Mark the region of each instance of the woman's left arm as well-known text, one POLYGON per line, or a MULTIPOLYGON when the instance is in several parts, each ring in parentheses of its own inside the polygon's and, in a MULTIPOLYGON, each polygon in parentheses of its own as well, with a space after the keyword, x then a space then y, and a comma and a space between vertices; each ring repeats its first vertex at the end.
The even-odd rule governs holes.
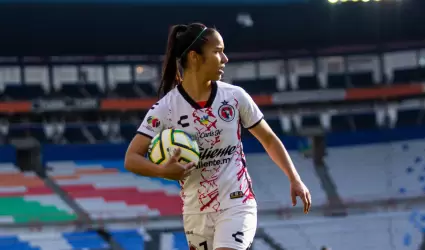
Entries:
POLYGON ((310 193, 308 189, 302 181, 300 176, 297 171, 286 149, 281 141, 273 131, 264 119, 253 127, 248 130, 252 133, 262 145, 270 157, 282 170, 287 176, 290 182, 290 188, 293 207, 297 204, 296 197, 299 196, 304 204, 304 213, 308 213, 310 209, 311 205, 311 197, 310 193))

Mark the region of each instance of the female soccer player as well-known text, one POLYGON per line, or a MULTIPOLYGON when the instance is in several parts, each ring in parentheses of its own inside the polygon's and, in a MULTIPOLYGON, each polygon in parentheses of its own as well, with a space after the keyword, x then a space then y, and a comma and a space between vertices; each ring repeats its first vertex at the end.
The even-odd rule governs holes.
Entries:
POLYGON ((304 212, 308 214, 311 204, 311 199, 309 191, 300 178, 284 146, 263 118, 263 114, 250 96, 241 88, 220 81, 226 63, 228 59, 224 53, 223 39, 217 30, 198 23, 187 25, 176 25, 170 31, 167 50, 159 92, 162 97, 149 111, 138 129, 138 133, 130 144, 125 157, 125 167, 130 171, 140 175, 178 180, 182 188, 181 195, 183 202, 183 217, 184 227, 190 249, 213 250, 247 250, 253 241, 257 225, 257 205, 252 188, 251 178, 248 173, 241 140, 241 126, 248 129, 261 143, 271 158, 283 171, 289 179, 293 206, 297 203, 296 196, 300 197, 304 204, 304 212), (152 138, 166 128, 182 129, 195 137, 201 150, 200 163, 195 167, 193 163, 185 164, 179 163, 179 149, 164 166, 158 167, 144 157, 152 138), (183 70, 183 77, 179 72, 179 65, 183 70))

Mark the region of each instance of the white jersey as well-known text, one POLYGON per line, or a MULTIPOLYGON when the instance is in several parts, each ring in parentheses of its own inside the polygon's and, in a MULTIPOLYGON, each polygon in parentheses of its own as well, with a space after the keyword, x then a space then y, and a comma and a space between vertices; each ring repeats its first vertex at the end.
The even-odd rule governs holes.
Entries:
POLYGON ((183 214, 190 214, 216 212, 230 207, 243 205, 256 206, 251 179, 247 171, 241 138, 241 125, 246 128, 255 127, 263 118, 263 114, 247 92, 239 87, 218 81, 212 83, 212 89, 210 97, 203 108, 190 97, 180 85, 173 89, 151 107, 137 132, 152 138, 163 130, 169 128, 182 129, 196 138, 200 149, 200 163, 190 176, 180 182, 181 188, 181 197, 183 201, 183 214))

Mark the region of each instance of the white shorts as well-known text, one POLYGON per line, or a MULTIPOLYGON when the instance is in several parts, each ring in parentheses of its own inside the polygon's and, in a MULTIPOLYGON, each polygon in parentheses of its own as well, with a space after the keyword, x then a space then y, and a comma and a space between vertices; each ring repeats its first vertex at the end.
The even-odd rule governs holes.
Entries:
POLYGON ((238 206, 236 207, 232 207, 215 213, 197 214, 191 214, 183 215, 183 220, 184 228, 189 247, 189 250, 214 250, 218 248, 230 248, 238 250, 248 250, 253 242, 257 226, 257 207, 238 206))

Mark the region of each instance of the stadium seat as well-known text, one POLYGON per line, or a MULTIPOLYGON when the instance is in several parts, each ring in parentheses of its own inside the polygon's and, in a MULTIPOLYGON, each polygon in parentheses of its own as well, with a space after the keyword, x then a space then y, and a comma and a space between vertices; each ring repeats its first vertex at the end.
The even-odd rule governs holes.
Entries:
POLYGON ((391 213, 360 215, 355 215, 343 218, 324 218, 312 220, 294 220, 286 222, 280 222, 264 224, 266 232, 278 242, 285 249, 297 250, 314 249, 319 249, 324 246, 334 249, 354 250, 361 249, 392 249, 396 250, 411 249, 419 249, 422 237, 422 227, 414 224, 423 224, 423 222, 416 223, 411 221, 412 212, 400 212, 398 213, 391 213))
POLYGON ((373 73, 371 72, 355 72, 351 73, 348 76, 350 80, 350 87, 359 88, 372 87, 374 86, 373 73))
POLYGON ((104 95, 100 89, 98 84, 96 83, 85 83, 83 86, 83 92, 85 95, 85 97, 103 97, 104 95))
POLYGON ((393 72, 393 83, 396 84, 407 84, 421 81, 423 78, 421 75, 421 73, 420 68, 405 68, 403 69, 395 69, 393 72))
POLYGON ((321 127, 321 125, 320 116, 316 115, 304 115, 302 116, 301 117, 301 125, 303 128, 314 127, 321 127))
POLYGON ((129 141, 135 136, 138 126, 130 123, 124 123, 126 124, 121 124, 120 129, 120 131, 122 135, 125 139, 129 141))
MULTIPOLYGON (((274 163, 267 154, 262 153, 260 154, 247 154, 247 164, 249 172, 253 181, 253 188, 259 203, 259 209, 263 209, 281 207, 291 207, 291 199, 289 194, 289 184, 285 175, 279 167, 274 164, 274 163), (288 192, 281 192, 281 190, 287 190, 288 192)), ((312 204, 319 205, 326 203, 326 196, 321 187, 320 182, 315 172, 311 159, 307 159, 295 151, 291 151, 290 154, 293 161, 304 181, 304 182, 308 184, 310 190, 312 190, 312 204)))
POLYGON ((137 86, 137 85, 130 83, 124 83, 118 82, 113 92, 116 96, 124 98, 134 98, 141 97, 140 89, 137 86))
POLYGON ((417 141, 399 142, 395 142, 388 144, 375 144, 333 148, 327 150, 328 154, 325 161, 329 169, 329 172, 335 183, 338 191, 345 201, 363 201, 392 198, 397 197, 416 197, 424 194, 425 190, 425 178, 423 174, 423 168, 425 144, 422 139, 417 141), (370 178, 370 176, 375 176, 380 178, 370 178))
POLYGON ((31 136, 42 142, 46 141, 47 139, 44 132, 42 124, 18 124, 10 126, 9 125, 8 132, 8 136, 7 134, 8 139, 24 138, 30 136, 31 136))
POLYGON ((84 128, 85 127, 81 126, 70 125, 65 127, 64 136, 70 144, 71 143, 76 143, 74 144, 83 143, 87 143, 88 141, 88 139, 83 130, 84 128))
POLYGON ((11 223, 41 222, 60 221, 74 221, 77 217, 72 210, 63 202, 59 196, 55 195, 53 191, 47 187, 39 177, 32 173, 22 173, 12 164, 0 164, 0 221, 4 223, 6 222, 11 223))
POLYGON ((101 141, 105 140, 105 137, 100 128, 98 124, 87 124, 86 128, 87 128, 88 131, 93 137, 97 142, 101 142, 101 141))
POLYGON ((327 76, 327 87, 331 89, 343 89, 347 87, 346 80, 346 76, 343 74, 331 74, 327 76))
POLYGON ((180 189, 177 182, 170 181, 137 176, 125 170, 123 160, 116 161, 98 161, 76 162, 49 162, 48 165, 51 169, 47 174, 53 179, 84 209, 94 218, 111 218, 109 217, 132 218, 139 216, 176 215, 181 213, 181 207, 182 203, 179 195, 180 189))
POLYGON ((369 112, 367 113, 361 113, 353 114, 352 117, 355 128, 359 131, 366 130, 372 130, 377 128, 376 114, 373 112, 369 112))
POLYGON ((316 90, 321 88, 320 85, 319 80, 316 76, 310 75, 312 76, 303 75, 305 76, 299 76, 298 79, 298 83, 297 83, 299 91, 300 90, 316 90))
POLYGON ((271 94, 277 92, 278 92, 277 86, 277 82, 275 78, 271 78, 267 79, 246 80, 235 80, 231 83, 234 85, 239 86, 246 90, 249 94, 253 95, 264 94, 271 94))
POLYGON ((38 98, 42 97, 46 94, 45 93, 41 85, 35 84, 26 85, 20 84, 6 84, 3 95, 7 98, 14 100, 29 100, 38 98))
POLYGON ((141 91, 146 95, 144 96, 148 96, 152 97, 157 95, 157 91, 154 88, 150 82, 140 82, 142 83, 137 83, 137 87, 139 87, 141 91))
POLYGON ((143 233, 136 229, 110 229, 109 231, 113 239, 125 250, 143 250, 145 249, 144 244, 144 238, 143 233))
POLYGON ((73 98, 84 98, 85 96, 84 89, 82 84, 74 83, 62 83, 61 88, 58 94, 62 96, 65 96, 73 98))
POLYGON ((13 235, 14 234, 0 236, 0 249, 21 250, 87 250, 105 250, 110 249, 109 244, 102 239, 95 231, 84 231, 80 232, 40 232, 20 233, 13 235))
POLYGON ((349 115, 343 115, 337 114, 332 116, 331 117, 331 125, 332 131, 336 132, 349 131, 353 131, 354 129, 354 125, 352 119, 353 118, 349 115))
POLYGON ((422 123, 423 124, 424 122, 425 124, 424 113, 423 109, 406 109, 404 110, 398 110, 398 112, 396 124, 397 127, 402 127, 417 126, 422 123))

